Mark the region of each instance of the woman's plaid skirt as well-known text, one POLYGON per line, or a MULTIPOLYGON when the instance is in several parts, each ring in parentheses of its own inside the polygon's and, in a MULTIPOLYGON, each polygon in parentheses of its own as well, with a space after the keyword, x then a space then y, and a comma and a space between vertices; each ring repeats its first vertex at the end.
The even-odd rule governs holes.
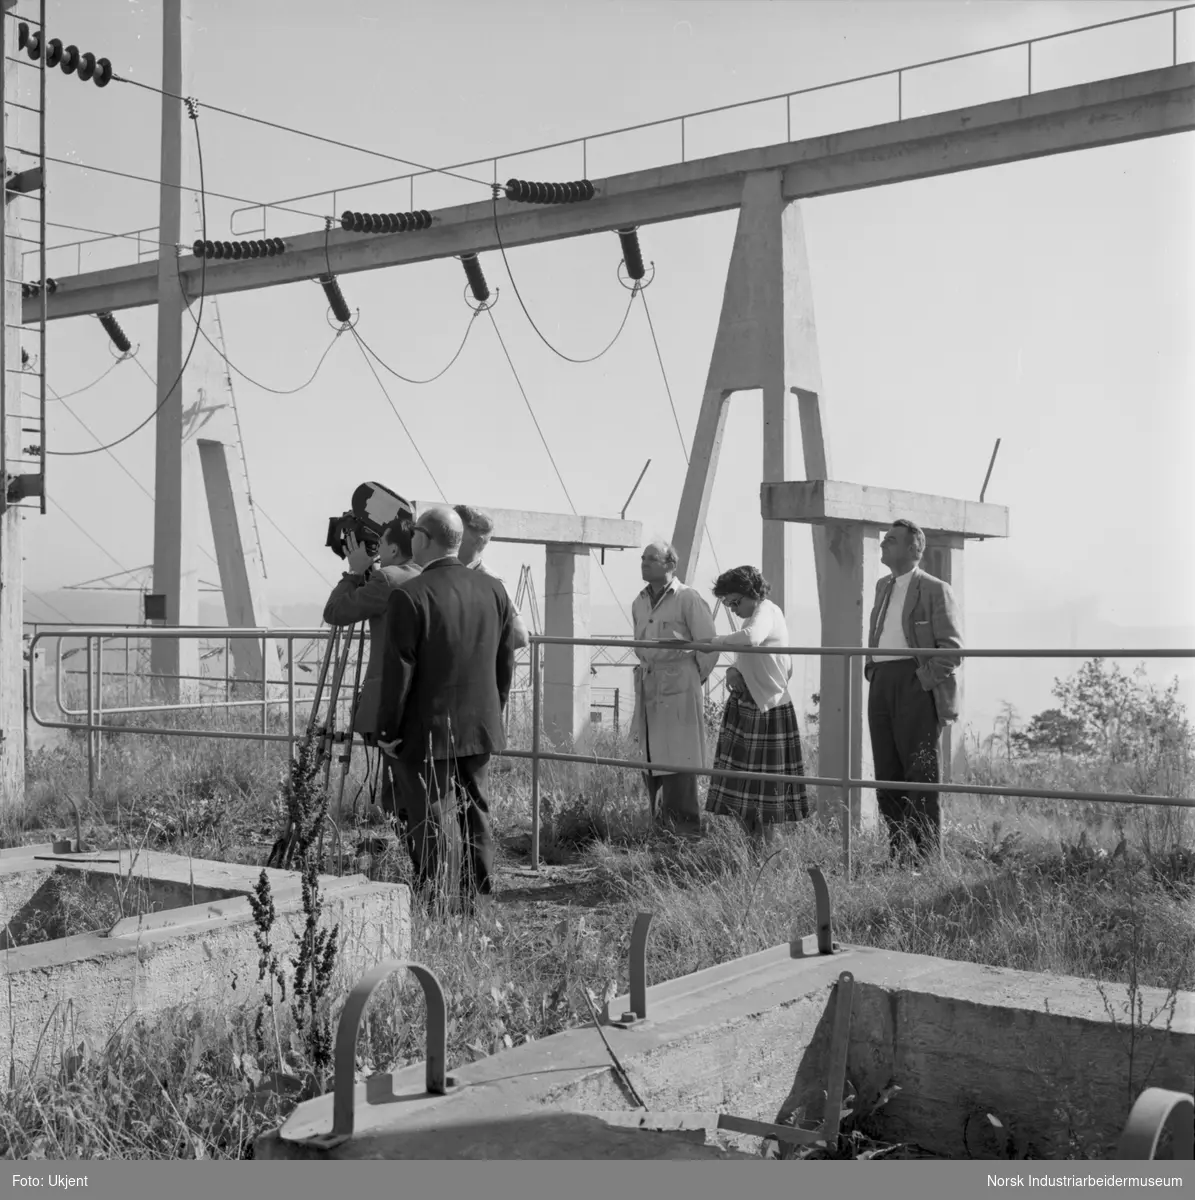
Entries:
MULTIPOLYGON (((798 722, 793 704, 787 700, 769 711, 762 712, 747 692, 727 696, 715 758, 715 769, 778 774, 805 774, 798 722)), ((748 818, 752 816, 764 823, 792 822, 808 817, 809 808, 805 784, 799 783, 716 777, 711 778, 705 808, 710 813, 748 818)))

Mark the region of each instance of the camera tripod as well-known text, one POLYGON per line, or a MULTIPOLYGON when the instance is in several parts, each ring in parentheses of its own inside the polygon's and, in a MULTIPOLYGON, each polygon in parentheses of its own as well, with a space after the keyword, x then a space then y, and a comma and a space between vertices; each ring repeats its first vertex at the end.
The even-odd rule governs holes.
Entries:
MULTIPOLYGON (((332 785, 333 758, 339 763, 333 802, 336 817, 332 822, 340 841, 339 829, 345 785, 350 768, 364 654, 365 627, 353 625, 332 627, 317 678, 314 697, 304 739, 313 752, 312 772, 316 777, 322 773, 324 791, 332 785), (349 716, 345 728, 337 729, 339 703, 355 635, 357 633, 357 655, 349 716), (326 707, 320 718, 326 695, 326 707)), ((266 866, 289 867, 297 847, 299 832, 292 815, 288 814, 286 830, 272 848, 266 866)))

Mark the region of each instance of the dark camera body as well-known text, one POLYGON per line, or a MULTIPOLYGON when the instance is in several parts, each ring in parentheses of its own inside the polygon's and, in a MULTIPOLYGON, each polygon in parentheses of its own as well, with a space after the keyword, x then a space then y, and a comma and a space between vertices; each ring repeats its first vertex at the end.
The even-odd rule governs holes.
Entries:
POLYGON ((373 482, 360 484, 353 493, 351 510, 329 519, 326 546, 341 559, 347 556, 346 537, 351 532, 358 542, 365 545, 371 557, 376 555, 382 531, 390 522, 403 515, 414 517, 414 508, 412 504, 381 484, 373 482))

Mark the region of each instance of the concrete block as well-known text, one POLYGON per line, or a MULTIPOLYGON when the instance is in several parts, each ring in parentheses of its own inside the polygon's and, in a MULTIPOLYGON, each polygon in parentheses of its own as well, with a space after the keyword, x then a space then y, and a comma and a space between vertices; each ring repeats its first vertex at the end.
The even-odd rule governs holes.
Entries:
MULTIPOLYGON (((806 1120, 818 1121, 838 974, 849 969, 855 978, 847 1077, 865 1106, 893 1082, 901 1089, 869 1122, 872 1134, 891 1141, 914 1141, 944 1157, 1004 1157, 1002 1150, 974 1134, 976 1114, 996 1114, 1020 1151, 1054 1159, 1067 1157, 1077 1131, 1096 1150, 1117 1137, 1128 1115, 1130 1054, 1137 1074, 1133 1086, 1187 1087, 1195 1067, 1195 996, 1183 992, 1171 1028, 1131 1032, 1110 1020, 1095 983, 855 947, 824 957, 793 961, 785 945, 648 989, 647 1021, 604 1031, 645 1105, 656 1112, 723 1112, 772 1124, 800 1109, 806 1120)), ((422 1065, 395 1071, 386 1101, 367 1102, 365 1084, 356 1086, 355 1135, 326 1156, 337 1158, 471 1157, 457 1150, 491 1122, 496 1132, 482 1139, 494 1158, 555 1157, 514 1142, 518 1118, 530 1114, 529 1130, 565 1111, 579 1117, 633 1112, 596 1029, 580 1028, 450 1070, 462 1087, 446 1096, 427 1096, 422 1065)), ((327 1095, 299 1107, 283 1128, 258 1142, 259 1157, 323 1157, 300 1140, 331 1129, 332 1097, 327 1095)), ((1147 988, 1144 1009, 1152 1012, 1166 997, 1147 988)), ((735 1137, 738 1147, 757 1153, 758 1138, 735 1137)), ((615 998, 610 1009, 621 1012, 626 998, 615 998)), ((586 1157, 574 1147, 559 1157, 586 1157)))
MULTIPOLYGON (((149 877, 163 883, 187 869, 199 886, 224 894, 207 902, 125 918, 105 933, 95 933, 6 950, 3 960, 5 981, 0 987, 0 1027, 11 1031, 6 1057, 14 1061, 19 1073, 57 1064, 63 1048, 85 1042, 98 1049, 133 1016, 145 1018, 199 1006, 213 1013, 257 1006, 265 988, 259 981, 255 926, 247 895, 260 876, 260 868, 151 854, 149 877)), ((322 878, 324 927, 339 926, 336 989, 343 993, 369 968, 385 958, 406 957, 410 951, 409 889, 399 884, 370 883, 363 875, 322 878)), ((305 923, 297 873, 269 871, 277 920, 270 938, 289 982, 294 972, 288 960, 305 923)), ((118 871, 120 866, 92 862, 88 872, 118 871)), ((6 874, 14 859, 0 864, 6 874)))

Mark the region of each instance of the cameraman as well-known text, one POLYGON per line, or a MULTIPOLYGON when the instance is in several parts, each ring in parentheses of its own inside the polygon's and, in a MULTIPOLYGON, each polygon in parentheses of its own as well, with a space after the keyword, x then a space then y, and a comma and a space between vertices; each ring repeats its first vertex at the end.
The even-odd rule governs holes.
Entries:
MULTIPOLYGON (((376 565, 367 547, 350 532, 345 537, 347 571, 328 597, 322 619, 331 626, 347 626, 368 619, 370 654, 357 702, 353 729, 370 746, 376 744, 383 654, 373 655, 372 648, 385 646, 385 622, 390 592, 421 572, 421 567, 412 561, 412 533, 414 522, 411 516, 403 515, 385 525, 381 531, 376 565)), ((395 783, 387 755, 381 801, 383 810, 390 817, 401 816, 396 810, 395 783)))

